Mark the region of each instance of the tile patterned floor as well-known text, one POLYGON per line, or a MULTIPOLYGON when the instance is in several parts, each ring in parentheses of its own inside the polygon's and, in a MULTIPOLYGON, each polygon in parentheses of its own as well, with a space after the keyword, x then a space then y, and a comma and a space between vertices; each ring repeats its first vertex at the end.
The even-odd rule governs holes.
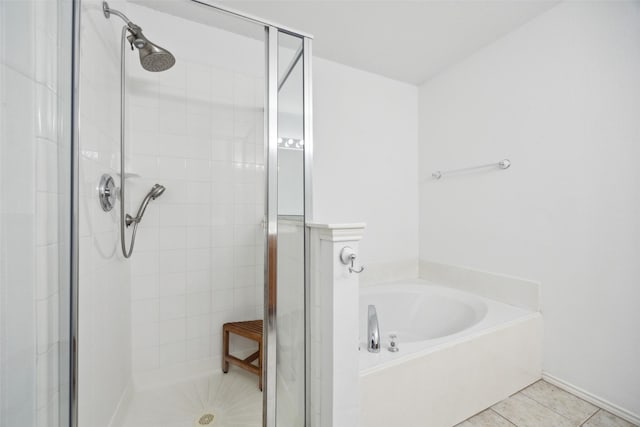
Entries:
POLYGON ((544 381, 540 380, 521 391, 463 422, 455 427, 614 427, 638 427, 575 396, 544 381))
POLYGON ((136 392, 129 407, 123 427, 202 427, 207 424, 199 423, 201 417, 211 414, 215 417, 209 425, 217 427, 260 427, 262 422, 262 394, 258 388, 256 375, 238 369, 233 369, 227 374, 217 373, 206 377, 198 378, 162 387, 136 392))

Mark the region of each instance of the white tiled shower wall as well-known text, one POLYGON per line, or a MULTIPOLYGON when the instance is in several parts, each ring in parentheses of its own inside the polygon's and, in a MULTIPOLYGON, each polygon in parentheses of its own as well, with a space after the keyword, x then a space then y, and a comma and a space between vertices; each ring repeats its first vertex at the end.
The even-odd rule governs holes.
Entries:
MULTIPOLYGON (((166 186, 166 192, 148 207, 137 237, 136 249, 131 260, 131 294, 133 371, 136 382, 142 385, 195 373, 220 369, 221 329, 223 322, 261 318, 263 301, 264 193, 264 47, 262 42, 177 18, 131 4, 127 12, 143 26, 148 37, 174 53, 178 62, 166 72, 151 73, 142 69, 135 54, 127 55, 128 93, 128 171, 141 175, 128 181, 130 211, 134 210, 154 183, 166 186)), ((242 350, 248 343, 231 341, 233 348, 242 350)))
MULTIPOLYGON (((108 213, 102 211, 97 198, 96 188, 102 173, 110 173, 118 182, 117 167, 119 156, 119 57, 120 23, 114 19, 106 20, 102 14, 100 2, 96 0, 82 1, 81 18, 79 128, 80 159, 79 240, 79 381, 79 425, 106 426, 131 382, 130 295, 130 263, 124 260, 119 247, 118 216, 115 209, 108 213)), ((123 8, 124 2, 110 2, 113 8, 123 8)))
POLYGON ((58 327, 59 263, 58 203, 63 196, 58 184, 59 135, 57 109, 58 85, 57 74, 58 54, 58 1, 0 2, 0 37, 3 41, 0 52, 0 103, 2 107, 0 122, 1 183, 0 192, 0 237, 2 244, 0 275, 1 333, 2 351, 0 362, 0 425, 58 426, 59 381, 58 376, 59 339, 58 327))

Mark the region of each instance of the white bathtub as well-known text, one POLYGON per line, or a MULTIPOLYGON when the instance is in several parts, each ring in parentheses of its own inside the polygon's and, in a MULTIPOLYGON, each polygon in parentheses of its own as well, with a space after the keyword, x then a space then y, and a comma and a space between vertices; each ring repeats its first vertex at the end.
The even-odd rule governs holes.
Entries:
POLYGON ((420 280, 363 287, 360 292, 360 335, 361 425, 411 427, 416 426, 443 427, 452 426, 522 388, 540 377, 541 369, 541 315, 537 312, 509 305, 461 291, 420 280), (380 353, 368 353, 366 344, 367 310, 369 304, 375 305, 378 317, 381 341, 380 353), (394 353, 388 351, 390 333, 396 334, 399 351, 394 353))

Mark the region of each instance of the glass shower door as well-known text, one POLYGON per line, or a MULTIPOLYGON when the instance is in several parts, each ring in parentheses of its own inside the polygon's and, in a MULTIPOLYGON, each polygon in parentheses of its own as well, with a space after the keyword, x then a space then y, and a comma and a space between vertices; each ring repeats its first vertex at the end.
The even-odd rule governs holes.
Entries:
POLYGON ((275 233, 277 245, 270 244, 270 258, 269 267, 275 267, 276 274, 269 274, 268 329, 276 323, 275 333, 268 334, 268 357, 275 357, 276 363, 268 363, 268 375, 275 379, 268 391, 275 401, 268 425, 287 426, 305 426, 306 412, 307 367, 306 358, 306 284, 305 217, 307 213, 305 186, 305 135, 309 130, 305 120, 305 87, 305 63, 305 38, 270 29, 269 34, 269 96, 270 115, 269 126, 269 175, 270 179, 269 198, 270 238, 275 233))

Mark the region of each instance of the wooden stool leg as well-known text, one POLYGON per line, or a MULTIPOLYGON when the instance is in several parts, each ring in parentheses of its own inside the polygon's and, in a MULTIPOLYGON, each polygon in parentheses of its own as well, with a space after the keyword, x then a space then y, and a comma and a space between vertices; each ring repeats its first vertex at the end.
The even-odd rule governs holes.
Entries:
POLYGON ((227 356, 229 355, 229 331, 224 328, 223 326, 223 348, 222 369, 223 373, 228 373, 229 368, 229 364, 227 360, 227 356))
POLYGON ((259 355, 258 359, 259 377, 259 388, 261 392, 263 389, 263 362, 262 364, 263 356, 262 345, 262 341, 258 341, 258 347, 259 355))

